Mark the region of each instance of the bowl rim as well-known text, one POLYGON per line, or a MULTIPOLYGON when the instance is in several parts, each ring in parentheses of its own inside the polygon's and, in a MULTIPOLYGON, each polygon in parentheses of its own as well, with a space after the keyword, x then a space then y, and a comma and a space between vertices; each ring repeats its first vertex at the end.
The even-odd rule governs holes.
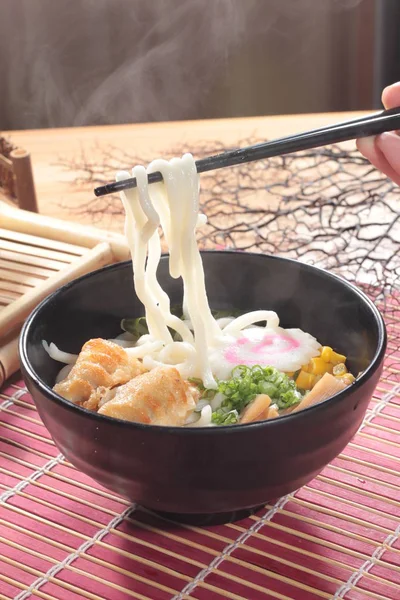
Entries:
MULTIPOLYGON (((359 288, 342 277, 323 268, 286 257, 236 250, 203 250, 200 254, 238 254, 295 264, 308 271, 317 271, 323 276, 334 280, 348 288, 359 297, 360 301, 370 309, 378 326, 378 339, 377 348, 371 362, 360 377, 351 385, 328 399, 297 412, 283 415, 275 419, 243 424, 239 427, 235 424, 216 427, 191 427, 155 425, 133 422, 100 414, 75 404, 54 392, 37 374, 30 363, 27 350, 29 334, 37 317, 48 302, 83 280, 93 277, 102 272, 123 269, 132 264, 132 260, 122 261, 111 265, 107 265, 83 275, 65 284, 42 300, 31 313, 23 324, 18 344, 19 356, 22 369, 46 397, 57 404, 62 405, 65 409, 81 413, 83 417, 96 419, 119 427, 162 432, 166 434, 195 435, 228 435, 234 432, 247 431, 251 428, 272 427, 302 418, 312 412, 317 413, 323 411, 328 404, 341 401, 349 392, 360 388, 371 378, 380 366, 386 350, 387 340, 387 333, 384 320, 380 312, 371 299, 359 288)), ((160 258, 166 260, 170 254, 163 253, 160 258)))

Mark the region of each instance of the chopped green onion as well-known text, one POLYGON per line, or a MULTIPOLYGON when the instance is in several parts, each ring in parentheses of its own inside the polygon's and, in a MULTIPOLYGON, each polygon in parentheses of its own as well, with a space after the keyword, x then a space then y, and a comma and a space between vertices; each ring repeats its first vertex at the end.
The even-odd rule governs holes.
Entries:
POLYGON ((250 404, 258 394, 267 394, 280 410, 284 409, 299 403, 302 399, 302 395, 291 378, 273 367, 262 367, 258 365, 251 367, 244 365, 239 365, 232 370, 232 378, 226 381, 218 381, 218 393, 222 393, 225 397, 219 408, 213 412, 213 422, 217 424, 225 424, 225 415, 234 411, 240 414, 248 404, 250 404))
POLYGON ((221 409, 217 409, 219 410, 212 412, 212 423, 218 425, 227 425, 234 424, 238 423, 239 419, 239 415, 237 410, 231 410, 226 412, 221 409))
POLYGON ((188 381, 199 388, 201 390, 205 390, 205 388, 203 382, 200 378, 191 377, 187 379, 189 380, 188 381))
POLYGON ((260 393, 266 394, 267 395, 271 397, 271 398, 276 396, 278 392, 278 388, 272 383, 267 381, 264 381, 260 382, 259 387, 260 393))
POLYGON ((135 340, 139 339, 141 336, 149 333, 147 325, 146 318, 144 316, 137 318, 128 318, 122 319, 120 325, 123 330, 127 332, 132 334, 135 338, 135 340))

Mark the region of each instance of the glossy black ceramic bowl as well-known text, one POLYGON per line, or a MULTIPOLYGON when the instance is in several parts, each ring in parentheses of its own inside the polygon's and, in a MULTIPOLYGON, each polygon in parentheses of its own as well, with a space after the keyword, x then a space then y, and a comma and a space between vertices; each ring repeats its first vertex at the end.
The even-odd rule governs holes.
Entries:
MULTIPOLYGON (((386 343, 385 327, 381 315, 370 300, 356 288, 328 272, 291 260, 245 253, 221 252, 205 252, 203 256, 210 307, 218 309, 271 309, 277 312, 284 327, 300 327, 314 336, 323 344, 329 345, 347 355, 350 368, 354 373, 365 372, 357 382, 331 399, 307 410, 273 420, 248 425, 198 429, 151 426, 126 422, 99 415, 76 406, 55 394, 51 388, 60 365, 51 359, 43 349, 42 340, 53 341, 62 350, 78 354, 83 343, 93 337, 115 337, 120 331, 120 318, 142 315, 144 309, 134 294, 131 263, 124 263, 105 268, 80 278, 63 287, 42 302, 25 323, 20 340, 20 355, 23 374, 41 417, 61 452, 78 468, 108 488, 151 509, 176 513, 221 513, 257 506, 293 491, 309 481, 346 446, 360 425, 381 373, 386 343)), ((159 270, 159 280, 170 296, 173 305, 182 302, 181 282, 169 278, 167 260, 163 257, 159 270)))

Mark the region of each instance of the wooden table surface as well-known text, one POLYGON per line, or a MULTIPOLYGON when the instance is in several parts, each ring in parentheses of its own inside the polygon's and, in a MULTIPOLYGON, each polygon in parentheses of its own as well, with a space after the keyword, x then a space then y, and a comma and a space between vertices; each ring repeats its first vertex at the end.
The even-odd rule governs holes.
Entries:
MULTIPOLYGON (((357 117, 364 113, 337 113, 333 114, 315 114, 178 122, 49 129, 3 132, 14 144, 28 150, 31 154, 40 213, 81 222, 93 224, 93 218, 89 214, 79 215, 74 210, 92 199, 91 186, 78 184, 75 181, 83 174, 79 167, 83 164, 83 153, 86 161, 101 167, 105 152, 112 147, 131 155, 142 157, 146 162, 161 156, 177 147, 189 152, 195 145, 219 142, 226 146, 237 144, 246 138, 271 139, 326 125, 343 120, 357 117)), ((110 221, 99 220, 96 225, 110 228, 110 221)), ((111 223, 112 228, 120 229, 121 223, 111 223)))

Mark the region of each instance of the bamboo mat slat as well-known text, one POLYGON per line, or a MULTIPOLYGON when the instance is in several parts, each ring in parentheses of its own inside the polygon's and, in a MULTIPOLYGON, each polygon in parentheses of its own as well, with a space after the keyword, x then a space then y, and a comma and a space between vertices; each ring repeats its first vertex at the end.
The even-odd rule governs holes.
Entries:
POLYGON ((397 349, 393 349, 362 426, 347 448, 308 485, 240 521, 219 525, 199 527, 169 521, 106 490, 78 471, 60 455, 40 420, 30 396, 18 375, 6 383, 0 391, 0 600, 35 598, 46 600, 116 600, 133 598, 140 600, 265 600, 269 599, 286 600, 398 600, 400 596, 400 388, 397 349))

